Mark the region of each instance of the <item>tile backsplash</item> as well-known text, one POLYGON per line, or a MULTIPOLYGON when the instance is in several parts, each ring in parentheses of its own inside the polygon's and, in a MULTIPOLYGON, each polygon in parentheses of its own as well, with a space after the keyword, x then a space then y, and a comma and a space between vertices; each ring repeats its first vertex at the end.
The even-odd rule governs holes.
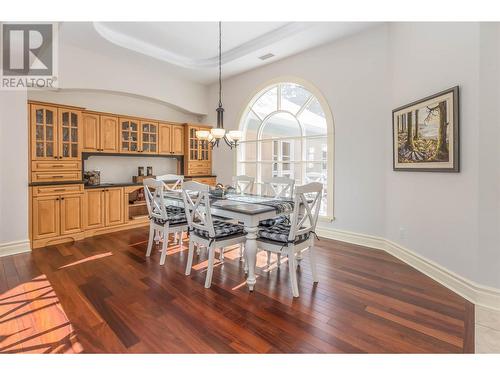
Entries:
POLYGON ((145 173, 147 165, 153 167, 153 175, 160 175, 170 173, 177 174, 177 160, 173 158, 155 157, 125 156, 91 156, 86 160, 84 160, 84 171, 100 170, 100 183, 119 183, 132 181, 132 176, 137 175, 137 170, 139 166, 143 166, 145 173))

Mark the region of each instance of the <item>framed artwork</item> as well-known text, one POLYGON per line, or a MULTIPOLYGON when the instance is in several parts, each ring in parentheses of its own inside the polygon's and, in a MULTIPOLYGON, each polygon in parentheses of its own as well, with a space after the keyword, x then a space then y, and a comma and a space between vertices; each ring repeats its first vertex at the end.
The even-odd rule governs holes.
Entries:
POLYGON ((457 86, 395 109, 392 113, 393 131, 393 171, 453 172, 459 172, 459 87, 457 86))

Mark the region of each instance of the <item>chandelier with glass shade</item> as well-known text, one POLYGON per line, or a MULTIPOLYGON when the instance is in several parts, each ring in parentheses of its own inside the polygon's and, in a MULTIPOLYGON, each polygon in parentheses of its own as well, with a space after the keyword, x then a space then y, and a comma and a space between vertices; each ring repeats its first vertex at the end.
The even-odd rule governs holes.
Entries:
POLYGON ((222 106, 222 82, 221 75, 222 71, 221 68, 222 64, 221 45, 221 22, 219 22, 219 96, 218 108, 216 109, 217 115, 217 127, 210 130, 200 130, 196 132, 197 139, 203 141, 208 141, 212 147, 219 146, 219 142, 222 138, 231 149, 238 146, 238 141, 241 139, 242 135, 241 131, 237 130, 225 131, 223 123, 223 117, 224 109, 222 106))

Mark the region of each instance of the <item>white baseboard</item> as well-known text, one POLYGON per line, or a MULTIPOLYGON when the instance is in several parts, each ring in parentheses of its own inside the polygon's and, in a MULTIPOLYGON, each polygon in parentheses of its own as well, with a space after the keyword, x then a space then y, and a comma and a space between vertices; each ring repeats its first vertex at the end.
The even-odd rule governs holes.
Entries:
POLYGON ((19 241, 0 244, 0 257, 12 255, 31 251, 30 242, 29 240, 22 240, 24 241, 19 241))
POLYGON ((377 249, 383 250, 399 259, 421 272, 473 303, 479 305, 492 309, 500 310, 500 290, 486 286, 478 284, 451 271, 433 261, 426 258, 392 241, 380 237, 327 228, 322 228, 318 227, 316 231, 319 236, 345 242, 377 249))

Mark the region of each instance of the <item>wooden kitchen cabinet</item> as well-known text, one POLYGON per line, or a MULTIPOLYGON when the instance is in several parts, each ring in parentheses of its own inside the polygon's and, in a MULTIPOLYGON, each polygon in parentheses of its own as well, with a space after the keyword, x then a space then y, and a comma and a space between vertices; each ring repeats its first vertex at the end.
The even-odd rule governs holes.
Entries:
POLYGON ((119 129, 118 118, 114 116, 103 115, 95 114, 97 113, 84 112, 82 116, 83 132, 83 152, 98 152, 119 153, 119 129))
POLYGON ((90 189, 85 191, 84 200, 84 227, 87 229, 95 229, 99 228, 104 227, 105 223, 105 193, 104 189, 90 189))
POLYGON ((163 123, 159 123, 159 132, 158 153, 164 155, 184 155, 184 126, 182 125, 163 123))
POLYGON ((100 122, 98 114, 84 112, 82 115, 82 126, 83 130, 82 139, 82 148, 84 152, 97 152, 100 148, 99 138, 100 128, 100 122))
POLYGON ((99 134, 100 138, 100 151, 104 152, 113 153, 119 153, 119 129, 118 118, 113 116, 100 115, 100 130, 99 134))
POLYGON ((32 103, 30 113, 31 141, 31 156, 32 160, 51 160, 58 159, 58 154, 59 150, 58 143, 58 132, 57 107, 32 103))
POLYGON ((177 155, 183 155, 184 153, 184 134, 185 130, 183 125, 172 125, 172 137, 171 148, 172 154, 177 155))
POLYGON ((58 110, 58 149, 59 147, 58 158, 64 160, 81 160, 81 143, 80 139, 81 125, 81 111, 69 108, 59 107, 58 110))
POLYGON ((80 232, 83 228, 83 194, 76 194, 74 195, 68 195, 60 197, 60 234, 63 235, 71 234, 76 232, 80 232))
POLYGON ((158 123, 154 122, 146 121, 140 121, 140 132, 139 136, 140 142, 140 148, 139 152, 143 153, 154 154, 158 154, 158 123))
POLYGON ((50 185, 33 188, 32 193, 32 240, 38 240, 54 238, 80 233, 83 228, 83 185, 79 184, 73 185, 50 185))
POLYGON ((32 238, 35 240, 59 236, 60 230, 60 200, 59 196, 42 196, 33 198, 32 205, 32 238))
POLYGON ((212 171, 211 156, 212 151, 208 141, 201 141, 196 138, 196 132, 199 130, 209 130, 212 128, 206 125, 188 124, 187 123, 185 131, 186 136, 185 145, 184 170, 184 174, 190 176, 204 176, 211 175, 212 171))
POLYGON ((124 197, 123 188, 110 188, 104 190, 105 204, 105 226, 119 225, 124 223, 124 197))
POLYGON ((120 118, 120 152, 127 153, 135 153, 139 152, 139 121, 133 119, 125 118, 120 118))

